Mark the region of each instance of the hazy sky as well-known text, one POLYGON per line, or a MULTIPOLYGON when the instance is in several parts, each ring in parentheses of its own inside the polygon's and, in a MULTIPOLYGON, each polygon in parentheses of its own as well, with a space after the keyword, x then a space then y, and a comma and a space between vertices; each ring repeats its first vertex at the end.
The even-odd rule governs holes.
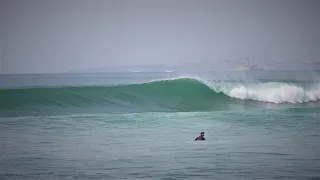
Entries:
POLYGON ((114 65, 153 64, 196 61, 208 61, 215 62, 227 59, 232 60, 244 60, 247 56, 252 62, 271 61, 283 61, 287 62, 302 61, 320 61, 320 0, 299 0, 192 0, 82 0, 0 0, 0 41, 1 73, 56 72, 60 72, 97 67, 114 65))

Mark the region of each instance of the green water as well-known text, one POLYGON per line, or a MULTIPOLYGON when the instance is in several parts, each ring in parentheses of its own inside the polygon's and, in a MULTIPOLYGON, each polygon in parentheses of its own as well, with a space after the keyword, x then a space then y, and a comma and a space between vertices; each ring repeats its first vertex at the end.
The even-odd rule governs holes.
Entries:
POLYGON ((266 81, 255 80, 251 82, 214 80, 197 77, 171 78, 129 74, 125 79, 122 73, 121 78, 115 75, 93 76, 84 78, 83 76, 41 75, 29 77, 15 77, 15 87, 5 87, 0 90, 0 155, 0 179, 7 179, 316 179, 320 177, 320 141, 319 90, 317 82, 279 81, 270 80, 266 81), (205 132, 206 141, 194 141, 201 131, 205 132), (27 88, 21 79, 40 87, 27 88))

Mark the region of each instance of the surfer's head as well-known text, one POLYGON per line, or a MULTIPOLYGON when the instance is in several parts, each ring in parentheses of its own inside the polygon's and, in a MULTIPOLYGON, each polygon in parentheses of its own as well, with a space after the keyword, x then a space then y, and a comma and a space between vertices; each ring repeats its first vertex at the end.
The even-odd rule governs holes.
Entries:
POLYGON ((204 132, 201 132, 200 135, 203 136, 204 136, 204 132))

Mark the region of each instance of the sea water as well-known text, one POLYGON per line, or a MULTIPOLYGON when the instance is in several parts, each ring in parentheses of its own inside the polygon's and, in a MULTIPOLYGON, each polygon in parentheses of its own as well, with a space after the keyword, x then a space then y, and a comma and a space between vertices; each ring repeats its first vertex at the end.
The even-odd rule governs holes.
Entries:
POLYGON ((0 107, 0 179, 158 179, 297 179, 319 179, 320 175, 320 102, 320 88, 317 76, 310 72, 307 77, 305 72, 272 72, 274 73, 238 74, 233 76, 228 73, 204 74, 180 73, 140 73, 62 74, 6 75, 1 75, 0 107), (201 131, 205 132, 206 141, 194 141, 201 131))

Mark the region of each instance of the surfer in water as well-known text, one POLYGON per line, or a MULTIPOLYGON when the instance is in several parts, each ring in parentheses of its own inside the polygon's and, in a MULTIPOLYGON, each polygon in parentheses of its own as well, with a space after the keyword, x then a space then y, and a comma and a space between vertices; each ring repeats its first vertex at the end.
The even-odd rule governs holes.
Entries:
POLYGON ((202 132, 201 131, 200 136, 196 137, 195 141, 200 140, 205 140, 204 136, 204 132, 202 132))

